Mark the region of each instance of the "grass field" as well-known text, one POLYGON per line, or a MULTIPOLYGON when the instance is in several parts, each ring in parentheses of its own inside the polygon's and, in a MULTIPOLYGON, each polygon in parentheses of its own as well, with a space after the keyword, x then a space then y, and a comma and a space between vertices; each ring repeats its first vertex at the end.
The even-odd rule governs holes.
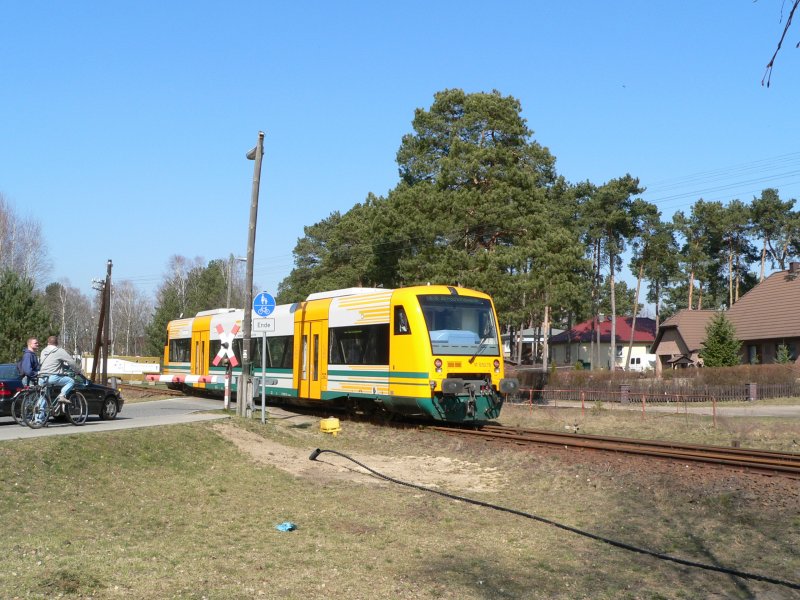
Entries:
MULTIPOLYGON (((223 425, 208 423, 0 443, 1 598, 366 598, 797 598, 799 593, 786 588, 685 567, 634 554, 525 518, 459 502, 364 475, 352 463, 327 453, 312 463, 307 456, 316 447, 338 450, 390 476, 530 513, 605 536, 684 558, 795 581, 800 581, 800 486, 757 475, 741 476, 721 471, 716 475, 644 463, 552 452, 535 453, 462 442, 440 434, 346 422, 337 438, 320 433, 315 419, 305 417, 261 423, 232 419, 223 425), (298 525, 295 532, 280 532, 274 526, 288 520, 298 525)), ((759 435, 781 438, 788 423, 770 422, 759 435)))

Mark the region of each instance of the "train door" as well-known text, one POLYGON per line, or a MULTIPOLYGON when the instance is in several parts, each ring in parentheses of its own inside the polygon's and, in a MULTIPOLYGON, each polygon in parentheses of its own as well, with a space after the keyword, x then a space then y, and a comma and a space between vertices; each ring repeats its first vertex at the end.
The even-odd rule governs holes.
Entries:
POLYGON ((311 399, 321 399, 321 392, 327 388, 327 346, 328 342, 327 321, 307 321, 302 324, 302 333, 300 343, 300 370, 299 393, 300 397, 311 399))
POLYGON ((194 336, 194 359, 192 364, 191 373, 194 375, 203 375, 207 374, 208 365, 209 339, 209 331, 207 330, 197 332, 194 336))

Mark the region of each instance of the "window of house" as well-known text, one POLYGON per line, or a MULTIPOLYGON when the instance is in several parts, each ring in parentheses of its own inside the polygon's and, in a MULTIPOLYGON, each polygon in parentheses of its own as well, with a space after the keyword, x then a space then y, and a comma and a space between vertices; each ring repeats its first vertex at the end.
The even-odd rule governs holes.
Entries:
POLYGON ((763 361, 762 353, 760 345, 748 345, 747 348, 748 364, 761 364, 763 361))
POLYGON ((775 344, 774 350, 774 354, 777 363, 777 360, 780 355, 783 345, 788 352, 788 356, 790 361, 795 361, 797 358, 797 347, 795 342, 780 342, 775 344))

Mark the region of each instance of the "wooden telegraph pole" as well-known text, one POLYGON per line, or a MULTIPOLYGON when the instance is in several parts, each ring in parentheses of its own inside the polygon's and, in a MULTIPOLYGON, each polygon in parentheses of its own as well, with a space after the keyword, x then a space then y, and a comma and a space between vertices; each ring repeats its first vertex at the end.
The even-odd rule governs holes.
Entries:
POLYGON ((248 159, 255 161, 251 198, 247 249, 245 295, 243 335, 242 364, 242 375, 237 387, 237 415, 242 417, 249 416, 253 394, 253 385, 250 371, 253 298, 253 268, 259 193, 261 168, 263 153, 264 132, 259 130, 257 145, 246 155, 248 159))
POLYGON ((103 359, 101 372, 103 385, 106 385, 108 380, 107 372, 109 341, 110 317, 111 280, 112 262, 110 258, 107 263, 107 275, 102 289, 103 293, 100 311, 97 334, 94 348, 91 380, 95 381, 98 373, 98 358, 102 350, 103 359))

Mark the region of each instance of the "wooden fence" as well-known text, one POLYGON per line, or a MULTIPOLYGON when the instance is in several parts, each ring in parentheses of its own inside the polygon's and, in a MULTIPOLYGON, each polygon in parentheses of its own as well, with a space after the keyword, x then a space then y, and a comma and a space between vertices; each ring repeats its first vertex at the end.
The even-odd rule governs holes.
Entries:
POLYGON ((599 389, 558 389, 547 386, 541 389, 531 388, 521 388, 517 394, 509 398, 509 402, 541 403, 546 404, 568 401, 618 403, 641 402, 657 404, 679 402, 735 402, 788 397, 800 397, 800 383, 754 384, 722 386, 718 385, 710 386, 671 385, 666 382, 656 382, 643 385, 627 384, 610 385, 599 389))

